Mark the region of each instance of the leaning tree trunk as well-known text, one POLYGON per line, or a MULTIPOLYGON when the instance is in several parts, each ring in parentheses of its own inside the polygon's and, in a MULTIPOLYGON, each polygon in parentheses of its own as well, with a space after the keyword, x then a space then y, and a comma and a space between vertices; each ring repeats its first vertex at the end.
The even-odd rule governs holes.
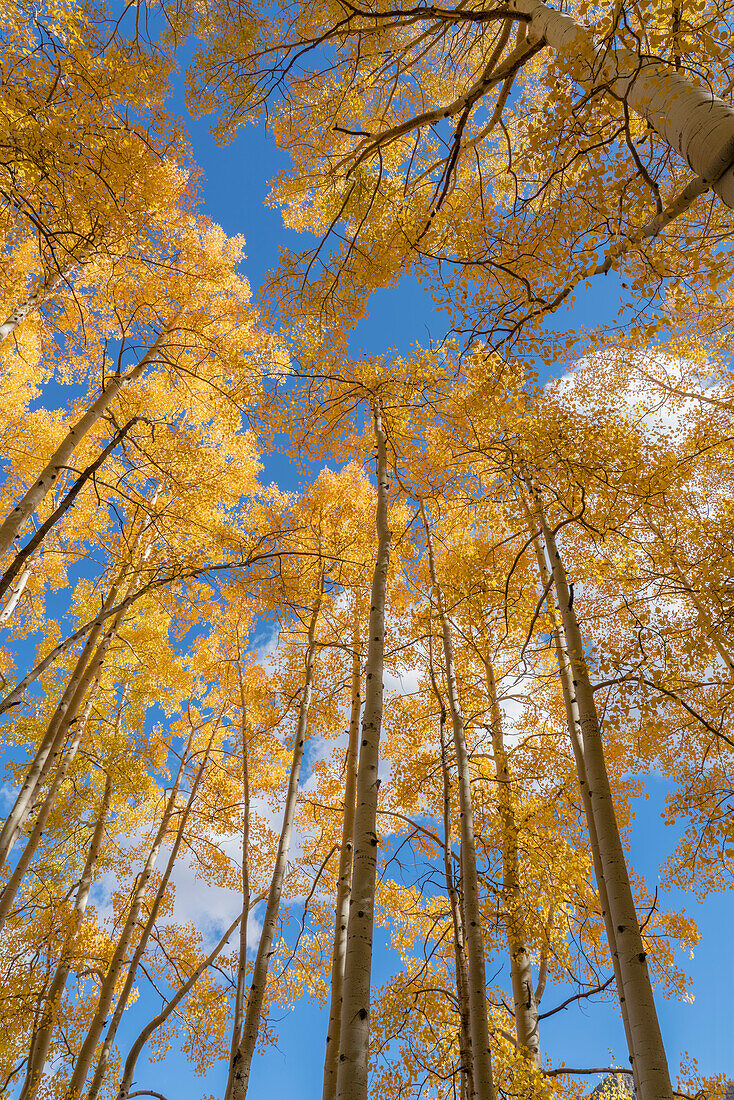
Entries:
POLYGON ((137 380, 156 359, 168 340, 172 325, 162 332, 136 365, 126 375, 116 374, 107 382, 99 395, 77 422, 68 429, 66 435, 37 478, 0 526, 0 558, 6 554, 25 523, 35 511, 53 485, 60 472, 67 467, 74 452, 81 441, 104 414, 122 389, 137 380))
POLYGON ((35 565, 40 560, 42 547, 38 546, 26 559, 22 568, 11 585, 7 601, 0 612, 0 627, 4 626, 14 612, 32 574, 35 565))
POLYGON ((81 1047, 66 1093, 67 1100, 79 1100, 100 1037, 106 1022, 123 965, 139 919, 147 886, 154 869, 160 849, 168 829, 186 763, 191 741, 190 739, 183 753, 174 784, 166 801, 163 813, 144 867, 136 880, 132 895, 130 908, 107 971, 101 985, 97 1006, 89 1028, 81 1047))
POLYGON ((728 207, 734 208, 734 107, 713 95, 704 83, 697 83, 667 63, 625 48, 610 49, 607 44, 597 45, 590 30, 563 13, 548 6, 540 0, 510 0, 510 8, 529 18, 527 34, 531 42, 544 41, 562 57, 571 59, 581 67, 580 81, 587 89, 608 87, 611 94, 627 103, 630 109, 646 120, 661 137, 688 162, 695 173, 711 186, 728 207))
POLYGON ((155 926, 156 919, 175 865, 193 804, 205 771, 211 748, 213 737, 210 741, 198 770, 177 828, 174 842, 146 921, 130 961, 122 990, 118 996, 113 1015, 108 1025, 94 1074, 87 1095, 87 1100, 95 1100, 103 1083, 111 1049, 137 975, 137 970, 155 926))
POLYGON ((555 542, 555 537, 548 525, 538 499, 537 512, 549 557, 573 677, 588 791, 596 830, 596 842, 613 926, 632 1043, 640 1100, 672 1100, 673 1094, 665 1051, 659 1025, 645 951, 632 895, 628 872, 611 793, 599 723, 582 640, 564 567, 555 542))
POLYGON ((316 646, 315 635, 323 590, 323 576, 320 592, 314 606, 308 632, 308 641, 305 660, 305 679, 299 710, 295 742, 276 860, 267 900, 262 930, 258 946, 242 1029, 242 1036, 232 1064, 231 1075, 231 1091, 225 1100, 244 1100, 247 1092, 252 1061, 260 1029, 263 1004, 267 985, 269 961, 279 917, 280 905, 297 805, 299 780, 305 745, 308 713, 311 697, 316 646))
POLYGON ((517 1040, 520 1049, 539 1069, 541 1062, 539 1031, 539 1021, 524 914, 525 906, 520 880, 518 830, 509 764, 504 742, 502 719, 498 700, 494 670, 491 660, 487 656, 485 663, 491 722, 490 729, 492 740, 501 833, 503 878, 502 895, 507 940, 510 953, 510 965, 517 1040))
POLYGON ((90 847, 77 891, 71 925, 64 939, 56 971, 44 1001, 43 1009, 31 1042, 25 1080, 18 1100, 34 1100, 40 1084, 51 1043, 58 1005, 71 969, 75 943, 86 909, 93 880, 93 872, 101 847, 108 815, 112 791, 112 780, 108 772, 101 804, 90 847))
POLYGON ((43 279, 36 289, 24 299, 16 304, 12 311, 0 325, 0 344, 13 334, 20 324, 28 317, 35 313, 56 288, 67 276, 67 271, 62 269, 50 272, 43 279))
POLYGON ((121 1082, 116 1100, 127 1100, 132 1086, 138 1057, 151 1035, 165 1022, 191 990, 204 972, 214 961, 224 948, 236 927, 241 923, 246 923, 249 909, 244 909, 232 923, 210 953, 195 969, 187 981, 182 984, 158 1015, 151 1020, 142 1030, 133 1044, 125 1063, 121 1082))
POLYGON ((372 950, 378 841, 376 828, 379 784, 379 752, 383 706, 383 677, 386 593, 391 547, 391 533, 388 526, 388 500, 387 443, 379 401, 374 399, 373 418, 377 457, 377 503, 376 524, 378 543, 372 583, 365 681, 365 703, 361 728, 361 740, 357 775, 352 878, 343 980, 339 1064, 337 1076, 337 1100, 366 1100, 368 1093, 368 1072, 372 950))
POLYGON ((90 693, 84 713, 77 722, 73 735, 42 804, 28 838, 9 879, 0 895, 0 932, 11 911, 12 906, 25 874, 43 836, 50 815, 62 785, 77 754, 91 711, 97 686, 96 682, 90 693))
POLYGON ((599 847, 580 736, 577 705, 572 673, 555 602, 551 589, 552 578, 537 531, 525 498, 520 496, 536 556, 540 577, 550 621, 561 685, 568 730, 576 765, 579 785, 590 844, 600 906, 613 967, 616 988, 635 1085, 637 1096, 641 1095, 636 1075, 633 1040, 627 1010, 614 926, 611 916, 602 866, 599 854, 599 847))
POLYGON ((360 599, 355 597, 355 612, 353 638, 351 704, 348 745, 345 765, 344 811, 337 884, 330 992, 330 1009, 326 1041, 323 1088, 323 1100, 335 1100, 336 1094, 340 1042, 342 997, 351 882, 356 790, 358 761, 361 702, 361 644, 360 599))
POLYGON ((484 948, 474 832, 470 769, 463 716, 459 700, 450 624, 446 613, 443 594, 438 578, 429 519, 422 501, 421 509, 426 536, 430 573, 435 604, 442 632, 448 707, 451 716, 458 776, 462 859, 463 911, 464 930, 466 939, 469 987, 468 992, 474 1089, 478 1100, 493 1100, 494 1092, 487 1006, 484 948))

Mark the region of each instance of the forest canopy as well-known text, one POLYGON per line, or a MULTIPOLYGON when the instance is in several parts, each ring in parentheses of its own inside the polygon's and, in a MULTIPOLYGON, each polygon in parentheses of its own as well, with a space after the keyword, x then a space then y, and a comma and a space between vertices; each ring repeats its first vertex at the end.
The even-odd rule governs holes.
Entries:
POLYGON ((734 10, 709 0, 505 0, 427 4, 406 0, 140 0, 108 6, 96 0, 7 0, 0 24, 0 372, 0 697, 4 772, 0 789, 0 1096, 11 1100, 246 1099, 291 1095, 336 1100, 733 1100, 730 936, 734 844, 734 297, 734 10))

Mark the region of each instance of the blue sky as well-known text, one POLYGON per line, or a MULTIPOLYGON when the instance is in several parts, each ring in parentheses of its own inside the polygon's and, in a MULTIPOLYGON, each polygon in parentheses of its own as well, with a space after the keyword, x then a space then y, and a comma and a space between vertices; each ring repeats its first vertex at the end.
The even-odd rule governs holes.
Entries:
MULTIPOLYGON (((219 148, 208 133, 209 120, 187 120, 196 160, 202 170, 203 211, 230 233, 245 236, 247 258, 242 268, 256 293, 264 273, 276 264, 280 246, 302 247, 304 238, 283 228, 279 211, 265 205, 270 179, 286 163, 262 128, 241 130, 232 144, 219 148)), ((701 1073, 726 1072, 734 1076, 734 1019, 728 994, 734 984, 734 960, 726 947, 734 917, 732 896, 711 896, 704 905, 678 891, 666 895, 661 889, 661 904, 685 909, 698 923, 702 939, 693 959, 677 960, 693 979, 697 998, 692 1005, 659 998, 659 1012, 674 1075, 683 1051, 697 1059, 701 1073)), ((320 1097, 326 1015, 303 1001, 280 1021, 278 1048, 269 1048, 264 1057, 256 1057, 249 1095, 254 1100, 298 1094, 302 1100, 320 1097)), ((352 350, 378 355, 393 347, 404 353, 415 343, 443 336, 443 316, 435 312, 429 293, 412 280, 374 296, 352 339, 352 350)), ((597 1004, 569 1009, 543 1024, 541 1040, 544 1053, 553 1061, 576 1065, 627 1065, 622 1029, 615 1009, 597 1004)), ((665 788, 661 779, 651 776, 646 783, 647 799, 637 799, 632 838, 632 864, 644 876, 651 893, 659 883, 659 865, 675 845, 678 828, 665 828, 660 819, 665 788)), ((212 1072, 204 1084, 178 1060, 146 1069, 144 1056, 139 1063, 138 1087, 159 1088, 169 1096, 196 1097, 205 1092, 221 1096, 224 1068, 212 1072)), ((619 303, 616 276, 610 275, 579 291, 572 313, 559 314, 552 322, 559 330, 572 323, 592 326, 615 318, 619 303)), ((266 464, 265 479, 273 478, 286 488, 294 475, 276 455, 266 464)), ((390 961, 380 935, 374 964, 376 985, 389 973, 390 961)), ((548 989, 542 1007, 546 1012, 572 991, 548 989)), ((541 376, 564 373, 571 364, 565 361, 541 370, 541 376)), ((175 105, 184 110, 179 96, 175 105)))

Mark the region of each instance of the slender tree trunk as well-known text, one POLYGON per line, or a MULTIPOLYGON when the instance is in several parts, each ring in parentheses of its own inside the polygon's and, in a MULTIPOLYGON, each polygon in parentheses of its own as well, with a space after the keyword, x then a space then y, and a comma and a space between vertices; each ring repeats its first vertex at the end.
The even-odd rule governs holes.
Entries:
POLYGON ((365 682, 365 705, 362 720, 356 791, 352 877, 342 991, 339 1064, 337 1075, 337 1100, 366 1100, 368 1093, 368 1073, 371 972, 378 838, 376 828, 379 785, 379 751, 383 705, 383 677, 386 591, 391 549, 391 533, 388 526, 388 503, 387 442, 379 403, 376 398, 372 407, 377 456, 377 508, 376 523, 378 544, 372 583, 365 682))
MULTIPOLYGON (((103 624, 101 620, 89 634, 72 674, 24 780, 21 789, 0 833, 0 867, 2 867, 31 810, 36 795, 61 752, 69 729, 78 712, 89 685, 99 666, 98 657, 106 651, 105 640, 95 649, 103 624)), ((114 585, 105 602, 113 601, 116 590, 114 585)))
POLYGON ((305 744, 308 713, 311 697, 316 646, 315 635, 323 589, 323 576, 321 582, 322 587, 313 609, 308 632, 304 685, 299 711, 295 741, 283 819, 275 865, 269 891, 262 932, 258 946, 246 1008, 241 1039, 232 1066, 232 1100, 243 1100, 247 1092, 252 1059, 260 1029, 263 1003, 266 991, 269 961, 279 917, 280 905, 297 805, 299 779, 305 744))
POLYGON ((78 422, 69 428, 66 435, 42 471, 0 527, 0 558, 7 553, 24 525, 50 490, 59 474, 68 464, 77 446, 106 411, 122 389, 137 380, 165 347, 174 321, 162 332, 138 363, 126 375, 116 374, 106 384, 97 398, 88 408, 78 422))
POLYGON ((174 842, 160 883, 158 887, 147 919, 133 953, 122 990, 118 998, 113 1015, 108 1025, 93 1078, 87 1094, 87 1100, 95 1100, 103 1083, 111 1049, 137 975, 137 969, 144 954, 171 876, 185 832, 190 813, 207 764, 212 744, 211 739, 198 770, 178 825, 174 842))
POLYGON ((203 973, 214 961, 224 948, 238 924, 247 922, 247 909, 235 919, 210 953, 196 968, 187 981, 180 986, 176 993, 167 1003, 158 1015, 151 1020, 142 1030, 133 1044, 125 1063, 117 1100, 127 1100, 133 1081, 138 1057, 153 1032, 165 1022, 191 990, 203 973))
POLYGON ((520 1050, 539 1068, 541 1062, 538 1013, 524 916, 525 906, 520 879, 518 830, 509 764, 504 742, 502 717, 499 706, 494 669, 488 656, 485 663, 491 720, 490 729, 492 740, 500 824, 502 837, 502 854, 503 876, 502 893, 506 933, 510 955, 510 965, 517 1040, 520 1050))
POLYGON ((528 37, 531 42, 544 41, 561 56, 571 59, 581 67, 580 82, 589 89, 608 86, 613 95, 626 102, 631 110, 646 120, 665 141, 688 162, 695 173, 711 185, 727 206, 734 208, 734 108, 711 93, 705 84, 697 83, 664 61, 624 48, 610 49, 607 44, 597 46, 590 30, 573 20, 570 16, 548 6, 540 0, 510 0, 510 8, 529 17, 528 37))
POLYGON ((37 816, 36 820, 21 854, 6 885, 0 894, 0 931, 4 926, 29 865, 37 849, 62 785, 75 758, 84 733, 93 702, 96 689, 96 684, 90 693, 84 713, 76 723, 76 728, 37 816))
POLYGON ((39 309, 44 300, 48 298, 70 272, 62 270, 56 270, 46 274, 36 289, 23 300, 16 305, 4 322, 0 323, 0 345, 13 334, 20 324, 39 309))
POLYGON ((538 500, 538 516, 551 565, 573 678, 585 769, 603 879, 605 884, 611 920, 615 930, 616 947, 632 1042, 636 1080, 639 1084, 640 1100, 672 1100, 673 1094, 647 963, 647 958, 639 926, 609 784, 600 729, 581 636, 564 568, 555 541, 538 500))
MULTIPOLYGON (((241 858, 243 903, 249 908, 249 822, 250 804, 247 713, 241 665, 238 660, 238 674, 241 714, 243 789, 242 857, 241 858)), ((230 1060, 227 1085, 224 1096, 225 1100, 231 1100, 235 1060, 241 1037, 244 1014, 247 955, 247 918, 240 924, 239 952, 233 1024, 230 1048, 230 1060)))
POLYGON ((573 677, 555 601, 551 590, 552 578, 539 537, 526 501, 523 495, 521 498, 536 556, 542 586, 546 594, 546 604, 551 624, 569 736, 576 764, 579 785, 590 844, 600 906, 615 977, 615 983, 637 1095, 641 1095, 636 1075, 633 1040, 629 1022, 617 947, 615 931, 611 916, 605 883, 584 760, 573 677))
POLYGON ((467 951, 473 1078, 477 1100, 493 1100, 494 1094, 486 993, 485 960, 476 858, 470 771, 464 724, 458 693, 450 625, 446 614, 442 589, 438 580, 429 519, 422 501, 421 508, 426 535, 429 565, 435 604, 442 632, 448 707, 451 717, 458 774, 462 858, 463 914, 467 951))
POLYGON ((114 997, 115 990, 139 917, 148 883, 153 872, 158 855, 169 825, 187 759, 190 744, 190 740, 182 756, 174 784, 166 801, 160 823, 143 870, 137 878, 132 894, 130 908, 108 969, 101 986, 97 1007, 83 1043, 66 1092, 66 1100, 77 1100, 80 1096, 114 997))
POLYGON ((76 938, 85 913, 93 880, 93 872, 100 850, 109 811, 112 791, 112 779, 108 773, 91 843, 77 891, 71 925, 65 937, 56 971, 53 978, 31 1043, 26 1077, 18 1100, 34 1100, 41 1082, 50 1047, 59 1002, 71 968, 76 938))
POLYGON ((10 594, 6 603, 0 612, 0 626, 4 626, 12 615, 23 593, 32 574, 34 567, 41 557, 41 547, 39 546, 26 560, 21 571, 10 588, 10 594))
POLYGON ((444 843, 443 850, 444 874, 452 919, 457 999, 459 1014, 460 1094, 463 1100, 474 1100, 475 1094, 473 1079, 470 1016, 468 992, 469 984, 465 940, 459 896, 455 883, 451 861, 453 839, 451 824, 451 783, 448 760, 448 748, 446 736, 446 708, 438 684, 434 669, 432 637, 429 632, 429 671, 433 692, 440 709, 440 731, 441 765, 443 789, 443 815, 444 843))
POLYGON ((48 533, 54 525, 70 508, 83 487, 95 474, 119 443, 142 417, 135 416, 116 432, 95 461, 86 468, 76 480, 72 487, 29 541, 16 555, 0 579, 0 600, 4 596, 25 564, 40 547, 48 533))
POLYGON ((355 610, 353 638, 351 704, 348 745, 345 764, 344 812, 337 885, 331 976, 330 1010, 326 1041, 323 1089, 323 1100, 335 1100, 336 1095, 341 1027, 341 1012, 351 880, 358 758, 361 704, 361 611, 359 599, 355 599, 355 610))

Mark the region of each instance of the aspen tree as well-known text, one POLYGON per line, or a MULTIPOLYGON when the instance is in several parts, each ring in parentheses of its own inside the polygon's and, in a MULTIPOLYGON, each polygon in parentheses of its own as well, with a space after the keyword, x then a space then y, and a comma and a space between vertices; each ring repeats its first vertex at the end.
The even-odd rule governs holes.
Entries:
POLYGON ((191 738, 181 754, 179 766, 173 785, 164 803, 162 815, 154 836, 144 867, 136 879, 130 899, 130 906, 110 963, 102 982, 93 1018, 83 1042, 66 1091, 67 1100, 78 1100, 83 1088, 114 997, 115 990, 140 914, 147 886, 153 872, 161 846, 167 834, 191 746, 191 738))
POLYGON ((673 1094, 647 964, 647 957, 639 927, 609 785, 598 719, 579 629, 566 576, 552 530, 548 526, 536 494, 538 518, 546 545, 563 624, 573 678, 583 747, 585 772, 596 831, 601 865, 612 920, 635 1064, 635 1079, 640 1084, 641 1100, 671 1100, 673 1094))
POLYGON ((502 859, 503 867, 502 894, 508 943, 510 954, 514 1012, 518 1044, 522 1052, 526 1053, 536 1066, 541 1067, 538 1009, 523 912, 526 903, 521 891, 519 872, 518 829, 515 817, 514 802, 508 757, 504 742, 502 716, 499 705, 494 670, 491 660, 487 657, 485 666, 490 707, 490 725, 502 838, 502 859))
POLYGON ((296 809, 299 780, 305 745, 309 706, 311 698, 316 647, 316 629, 321 608, 324 578, 321 574, 319 591, 313 607, 307 633, 304 679, 298 716, 294 747, 275 866, 271 880, 263 923, 242 1025, 242 1035, 232 1062, 230 1100, 244 1100, 247 1090, 252 1059, 260 1030, 262 1010, 267 984, 268 965, 279 917, 280 906, 296 809))
POLYGON ((97 820, 89 849, 77 890, 71 926, 66 934, 55 974, 48 990, 41 1015, 31 1040, 25 1079, 20 1094, 20 1100, 34 1100, 41 1082, 51 1043, 58 1004, 70 972, 75 939, 84 916, 94 878, 95 865, 99 854, 107 821, 112 791, 112 777, 108 771, 97 820))
POLYGON ((336 1092, 337 1100, 366 1100, 368 1088, 370 989, 377 857, 377 809, 379 786, 379 749, 383 709, 383 678, 386 594, 392 537, 388 524, 388 493, 387 440, 380 398, 374 395, 372 409, 376 457, 377 493, 376 527, 378 542, 371 589, 365 680, 365 703, 363 712, 357 776, 351 887, 342 990, 339 1060, 336 1092))
POLYGON ((458 695, 451 630, 437 573, 429 519, 425 506, 421 500, 421 512, 425 531, 433 598, 441 627, 449 711, 451 715, 458 775, 460 813, 464 927, 466 939, 468 974, 468 996, 474 1088, 477 1100, 493 1100, 494 1094, 485 980, 485 960, 476 858, 471 782, 463 716, 458 695))
POLYGON ((361 622, 362 608, 360 599, 355 596, 352 644, 352 664, 349 736, 345 762, 344 805, 337 885, 331 971, 329 1019, 327 1029, 324 1069, 323 1100, 335 1100, 339 1059, 341 1022, 342 995, 350 901, 356 791, 360 733, 361 701, 361 622))

